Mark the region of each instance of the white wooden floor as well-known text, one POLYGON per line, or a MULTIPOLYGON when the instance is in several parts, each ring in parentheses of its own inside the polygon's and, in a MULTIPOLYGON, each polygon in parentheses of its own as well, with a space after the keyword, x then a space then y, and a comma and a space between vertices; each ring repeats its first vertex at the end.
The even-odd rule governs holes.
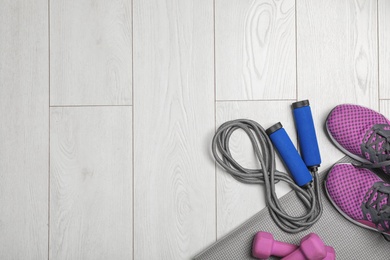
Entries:
MULTIPOLYGON (((0 259, 189 259, 264 207, 263 187, 240 184, 215 165, 210 150, 210 142, 216 127, 228 120, 240 117, 255 119, 266 128, 280 120, 291 136, 295 136, 290 104, 297 100, 310 99, 325 168, 343 156, 327 139, 322 128, 326 114, 339 103, 357 103, 380 111, 390 118, 390 1, 380 0, 106 0, 0 0, 0 259)), ((237 133, 232 141, 233 152, 246 166, 254 164, 248 141, 237 133)), ((278 185, 279 194, 287 193, 288 186, 278 185)))

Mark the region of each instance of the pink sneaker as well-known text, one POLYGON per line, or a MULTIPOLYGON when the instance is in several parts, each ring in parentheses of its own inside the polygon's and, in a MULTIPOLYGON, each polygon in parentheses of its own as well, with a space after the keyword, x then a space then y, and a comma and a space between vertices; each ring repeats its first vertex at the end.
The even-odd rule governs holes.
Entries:
POLYGON ((330 113, 326 121, 326 129, 331 139, 339 149, 352 158, 364 164, 363 166, 367 168, 382 168, 388 174, 390 174, 390 121, 381 114, 371 109, 356 105, 344 104, 335 107, 330 113))
POLYGON ((325 182, 325 190, 330 200, 336 209, 346 218, 352 222, 360 226, 383 233, 390 234, 390 200, 388 199, 390 194, 390 184, 385 182, 372 172, 370 170, 353 166, 352 164, 343 163, 334 165, 327 174, 325 182))

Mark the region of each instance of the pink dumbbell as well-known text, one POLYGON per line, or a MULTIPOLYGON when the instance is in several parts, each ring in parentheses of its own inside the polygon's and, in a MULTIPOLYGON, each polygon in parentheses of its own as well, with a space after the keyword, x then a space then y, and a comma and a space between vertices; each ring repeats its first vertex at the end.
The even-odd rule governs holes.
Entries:
POLYGON ((311 233, 303 238, 302 238, 301 242, 300 247, 290 254, 281 259, 284 260, 322 260, 326 257, 327 257, 328 250, 323 242, 318 235, 314 234, 315 233, 311 233))
POLYGON ((283 257, 295 251, 299 247, 288 243, 281 242, 274 240, 273 235, 267 232, 258 232, 255 236, 253 240, 252 249, 252 255, 257 258, 262 259, 267 259, 271 256, 283 257))
POLYGON ((326 256, 323 260, 335 260, 336 258, 336 256, 334 248, 329 246, 326 246, 327 255, 326 256))
MULTIPOLYGON (((272 234, 267 232, 258 232, 255 236, 253 241, 252 250, 252 255, 257 258, 262 259, 268 259, 271 255, 274 256, 283 257, 288 256, 292 253, 298 249, 298 246, 274 240, 272 234)), ((301 247, 303 243, 303 248, 310 247, 310 243, 319 246, 320 255, 323 249, 321 246, 322 240, 316 235, 312 233, 301 239, 301 247)), ((326 253, 326 256, 322 258, 313 258, 313 259, 330 260, 336 260, 334 248, 324 245, 326 253)), ((291 258, 282 258, 285 259, 311 259, 312 254, 315 257, 315 252, 310 255, 309 250, 316 251, 317 249, 308 248, 310 249, 304 249, 307 254, 309 258, 292 258, 295 256, 291 256, 291 258)), ((302 257, 302 255, 300 256, 296 253, 297 255, 296 257, 302 257)))

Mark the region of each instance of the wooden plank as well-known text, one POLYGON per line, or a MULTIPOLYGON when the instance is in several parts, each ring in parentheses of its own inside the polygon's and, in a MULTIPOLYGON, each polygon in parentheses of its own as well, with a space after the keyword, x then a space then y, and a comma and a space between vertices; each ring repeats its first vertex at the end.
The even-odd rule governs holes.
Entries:
POLYGON ((215 172, 214 163, 210 153, 211 140, 215 125, 214 119, 213 56, 213 1, 205 0, 194 1, 188 0, 171 0, 167 1, 149 0, 134 0, 134 132, 135 218, 134 259, 188 259, 203 249, 215 239, 215 172))
POLYGON ((385 117, 389 119, 390 117, 390 100, 380 100, 380 113, 382 113, 385 117))
POLYGON ((2 1, 0 11, 0 127, 0 234, 0 259, 48 259, 48 181, 49 171, 48 167, 49 133, 48 103, 49 93, 48 78, 48 10, 47 1, 41 1, 19 0, 15 1, 2 1))
POLYGON ((379 98, 384 99, 390 99, 390 77, 389 73, 390 67, 390 2, 386 0, 378 0, 378 33, 379 33, 378 37, 379 41, 379 84, 379 98))
MULTIPOLYGON (((264 185, 250 185, 239 182, 232 177, 223 168, 217 167, 217 230, 218 238, 222 237, 265 207, 265 189, 264 185)), ((294 101, 246 101, 230 102, 217 102, 217 124, 218 126, 227 121, 240 118, 244 118, 251 119, 257 122, 265 128, 267 128, 280 121, 296 146, 296 133, 290 105, 294 101)), ((259 164, 254 155, 253 149, 251 143, 243 131, 238 131, 232 135, 230 146, 232 154, 239 163, 249 168, 259 168, 259 164)), ((276 188, 277 196, 281 196, 291 190, 286 183, 277 183, 276 188)), ((277 155, 277 170, 287 172, 277 155)))
POLYGON ((51 2, 50 6, 51 70, 51 105, 131 105, 132 93, 132 28, 131 0, 117 0, 111 1, 99 0, 89 1, 85 0, 73 1, 60 0, 51 2))
POLYGON ((287 99, 296 99, 296 66, 295 43, 295 0, 278 1, 274 0, 216 0, 215 32, 216 56, 216 66, 217 100, 287 99))
POLYGON ((132 123, 132 107, 77 107, 75 108, 51 108, 50 144, 51 148, 50 157, 50 169, 51 173, 50 184, 50 259, 132 259, 132 123))
POLYGON ((363 105, 378 110, 378 102, 377 29, 377 10, 375 1, 340 1, 334 0, 322 1, 299 0, 297 4, 297 61, 298 83, 298 99, 310 99, 320 147, 322 154, 323 166, 329 166, 344 155, 331 143, 324 131, 324 124, 327 116, 333 107, 342 103, 350 103, 363 105))

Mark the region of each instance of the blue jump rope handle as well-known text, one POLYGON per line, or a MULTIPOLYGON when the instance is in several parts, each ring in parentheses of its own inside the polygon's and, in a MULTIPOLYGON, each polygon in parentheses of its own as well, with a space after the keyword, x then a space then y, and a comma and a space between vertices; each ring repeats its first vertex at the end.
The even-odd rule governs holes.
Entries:
POLYGON ((312 181, 312 176, 299 154, 297 150, 289 137, 280 122, 267 129, 266 131, 272 142, 285 164, 293 178, 296 184, 301 187, 306 185, 312 181))
POLYGON ((319 167, 321 163, 321 159, 313 120, 311 111, 308 100, 303 100, 292 104, 293 108, 293 112, 298 136, 298 140, 301 154, 303 160, 308 168, 314 168, 319 167))

